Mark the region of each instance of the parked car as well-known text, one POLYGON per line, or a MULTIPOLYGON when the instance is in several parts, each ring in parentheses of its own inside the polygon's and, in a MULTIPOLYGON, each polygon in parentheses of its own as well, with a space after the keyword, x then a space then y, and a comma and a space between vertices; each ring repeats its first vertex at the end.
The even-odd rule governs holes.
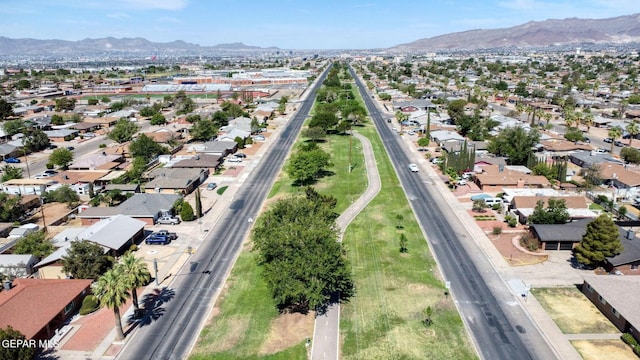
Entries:
POLYGON ((3 160, 7 163, 19 163, 21 162, 20 159, 12 157, 8 157, 10 158, 6 158, 3 160))
POLYGON ((615 142, 614 140, 614 145, 618 147, 622 147, 625 145, 620 141, 616 140, 615 142))
POLYGON ((211 184, 210 182, 207 186, 207 190, 214 190, 217 186, 217 184, 213 182, 211 184))
POLYGON ((76 149, 72 146, 69 146, 65 148, 70 151, 72 151, 76 149))
POLYGON ((415 131, 414 130, 410 130, 409 132, 408 130, 408 135, 415 135, 415 131))
POLYGON ((590 139, 587 137, 583 137, 583 142, 587 143, 591 143, 590 139))
POLYGON ((49 144, 47 147, 47 149, 52 149, 50 150, 58 148, 58 146, 54 144, 49 144))
POLYGON ((96 134, 89 132, 82 134, 83 137, 88 138, 92 138, 96 137, 96 134))
POLYGON ((245 158, 247 157, 246 154, 242 153, 236 153, 232 156, 239 158, 245 158))
POLYGON ((174 240, 178 237, 176 233, 174 232, 170 232, 164 228, 153 233, 152 235, 156 235, 165 236, 169 238, 170 240, 174 240))
POLYGON ((45 170, 42 172, 48 174, 52 175, 52 176, 57 174, 58 172, 56 170, 48 169, 46 170, 45 170))
POLYGON ((253 138, 254 141, 265 141, 265 137, 262 135, 255 135, 253 138))
POLYGON ((467 185, 467 180, 465 179, 460 179, 457 181, 457 185, 462 186, 467 185))
POLYGON ((37 174, 32 178, 36 179, 42 179, 54 176, 54 174, 44 173, 37 174))
POLYGON ((411 172, 419 172, 419 169, 417 165, 413 163, 409 164, 408 166, 411 172))
POLYGON ((171 240, 168 236, 166 236, 160 235, 155 233, 150 235, 145 239, 145 243, 149 245, 154 244, 158 244, 165 245, 169 244, 171 240))
POLYGON ((613 139, 609 137, 605 138, 602 140, 606 143, 612 143, 613 141, 613 139))
POLYGON ((227 162, 242 162, 242 158, 236 157, 231 157, 227 159, 227 162))
POLYGON ((175 217, 167 216, 163 216, 159 218, 156 221, 157 224, 164 224, 175 225, 180 223, 180 219, 179 219, 175 217))
POLYGON ((432 164, 439 164, 443 163, 443 159, 438 157, 434 157, 436 158, 432 158, 431 161, 432 164))

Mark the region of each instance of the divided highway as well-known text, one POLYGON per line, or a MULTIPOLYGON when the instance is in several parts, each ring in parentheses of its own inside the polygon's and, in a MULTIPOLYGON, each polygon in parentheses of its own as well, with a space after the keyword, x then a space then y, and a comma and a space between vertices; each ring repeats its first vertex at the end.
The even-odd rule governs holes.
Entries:
POLYGON ((413 162, 406 153, 399 135, 391 130, 380 112, 367 92, 361 79, 351 70, 361 94, 378 130, 391 161, 395 166, 402 185, 413 208, 420 225, 426 234, 444 277, 451 285, 450 289, 481 358, 486 360, 543 359, 553 359, 557 357, 551 350, 527 314, 519 304, 502 279, 483 254, 441 195, 422 174, 409 171, 408 164, 413 162))
POLYGON ((250 218, 256 218, 261 206, 282 166, 315 99, 316 92, 326 76, 326 69, 309 90, 305 101, 301 103, 296 114, 285 126, 280 136, 263 157, 260 164, 251 172, 232 202, 196 253, 174 278, 168 293, 173 292, 173 297, 166 302, 157 304, 161 309, 155 311, 157 319, 144 326, 138 328, 118 356, 119 359, 137 359, 172 360, 185 359, 196 340, 210 310, 215 295, 224 282, 238 252, 251 227, 250 218))

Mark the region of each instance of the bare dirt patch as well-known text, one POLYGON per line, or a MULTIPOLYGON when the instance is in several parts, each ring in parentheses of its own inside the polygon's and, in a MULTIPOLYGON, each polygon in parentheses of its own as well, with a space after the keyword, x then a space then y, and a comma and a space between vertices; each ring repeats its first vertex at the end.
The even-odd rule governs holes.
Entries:
POLYGON ((533 294, 547 312, 563 333, 568 334, 614 333, 619 332, 599 310, 576 288, 546 288, 542 289, 534 289, 533 294))
POLYGON ((536 264, 544 262, 547 258, 542 256, 534 256, 522 252, 513 245, 512 239, 517 236, 524 234, 524 232, 520 233, 515 232, 513 233, 503 233, 499 235, 488 234, 487 236, 509 265, 514 266, 519 266, 536 264))
POLYGON ((313 328, 315 316, 315 312, 310 312, 306 315, 295 313, 290 313, 282 314, 275 319, 271 324, 269 333, 267 338, 259 350, 259 355, 273 354, 291 347, 303 341, 307 336, 310 337, 313 335, 313 328))
POLYGON ((585 360, 607 360, 611 359, 622 360, 633 360, 638 358, 632 351, 630 346, 627 345, 620 340, 575 340, 570 342, 585 360))
POLYGON ((223 336, 217 338, 207 342, 200 350, 204 353, 217 353, 226 351, 234 348, 238 342, 242 339, 249 326, 249 319, 231 318, 225 321, 226 325, 226 329, 223 336))

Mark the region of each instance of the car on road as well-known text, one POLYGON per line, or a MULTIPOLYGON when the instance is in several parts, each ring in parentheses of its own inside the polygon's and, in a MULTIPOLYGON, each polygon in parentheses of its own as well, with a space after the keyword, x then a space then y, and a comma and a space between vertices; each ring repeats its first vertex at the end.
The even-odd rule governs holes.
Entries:
POLYGON ((150 235, 145 239, 145 243, 149 245, 156 244, 166 245, 170 243, 171 239, 167 236, 164 236, 157 234, 154 233, 150 235))
POLYGON ((616 140, 615 142, 614 140, 614 145, 618 147, 622 147, 625 145, 620 141, 616 140))
POLYGON ((217 184, 213 182, 211 184, 210 182, 207 186, 207 190, 214 190, 217 186, 217 184))
POLYGON ((419 172, 419 169, 417 165, 413 163, 412 163, 408 165, 410 171, 413 172, 419 172))
POLYGON ((47 146, 47 149, 51 149, 52 150, 58 148, 58 146, 54 144, 51 144, 47 146))
POLYGON ((175 225, 180 223, 181 221, 177 217, 167 216, 162 216, 156 220, 156 224, 164 224, 175 225))
POLYGON ((82 134, 83 137, 88 138, 92 138, 96 137, 96 134, 89 132, 82 134))
POLYGON ((69 146, 65 148, 70 151, 72 151, 76 149, 72 146, 69 146))
POLYGON ((609 137, 605 138, 602 140, 606 143, 612 143, 613 141, 613 139, 609 137))
POLYGON ((586 143, 591 143, 590 139, 587 137, 583 137, 583 140, 582 141, 586 143))
POLYGON ((174 232, 169 232, 169 231, 165 229, 161 229, 151 234, 153 235, 167 236, 170 240, 174 240, 178 237, 176 233, 174 232))
POLYGON ((7 163, 19 163, 21 162, 20 159, 12 157, 8 157, 10 158, 6 158, 3 160, 7 163))

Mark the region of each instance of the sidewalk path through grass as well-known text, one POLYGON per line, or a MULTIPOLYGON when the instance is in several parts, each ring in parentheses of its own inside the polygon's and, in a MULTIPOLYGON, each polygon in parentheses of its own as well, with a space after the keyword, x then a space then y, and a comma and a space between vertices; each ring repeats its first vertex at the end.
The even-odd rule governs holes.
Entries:
MULTIPOLYGON (((312 343, 311 360, 317 360, 324 359, 337 360, 339 356, 339 329, 340 309, 339 298, 337 301, 330 305, 324 314, 318 315, 315 320, 314 333, 312 343)), ((361 197, 355 201, 340 215, 336 221, 340 229, 340 241, 345 230, 350 223, 369 203, 378 193, 381 188, 381 181, 377 167, 374 153, 370 141, 364 136, 353 131, 353 136, 361 142, 364 156, 368 182, 367 188, 361 197)))

